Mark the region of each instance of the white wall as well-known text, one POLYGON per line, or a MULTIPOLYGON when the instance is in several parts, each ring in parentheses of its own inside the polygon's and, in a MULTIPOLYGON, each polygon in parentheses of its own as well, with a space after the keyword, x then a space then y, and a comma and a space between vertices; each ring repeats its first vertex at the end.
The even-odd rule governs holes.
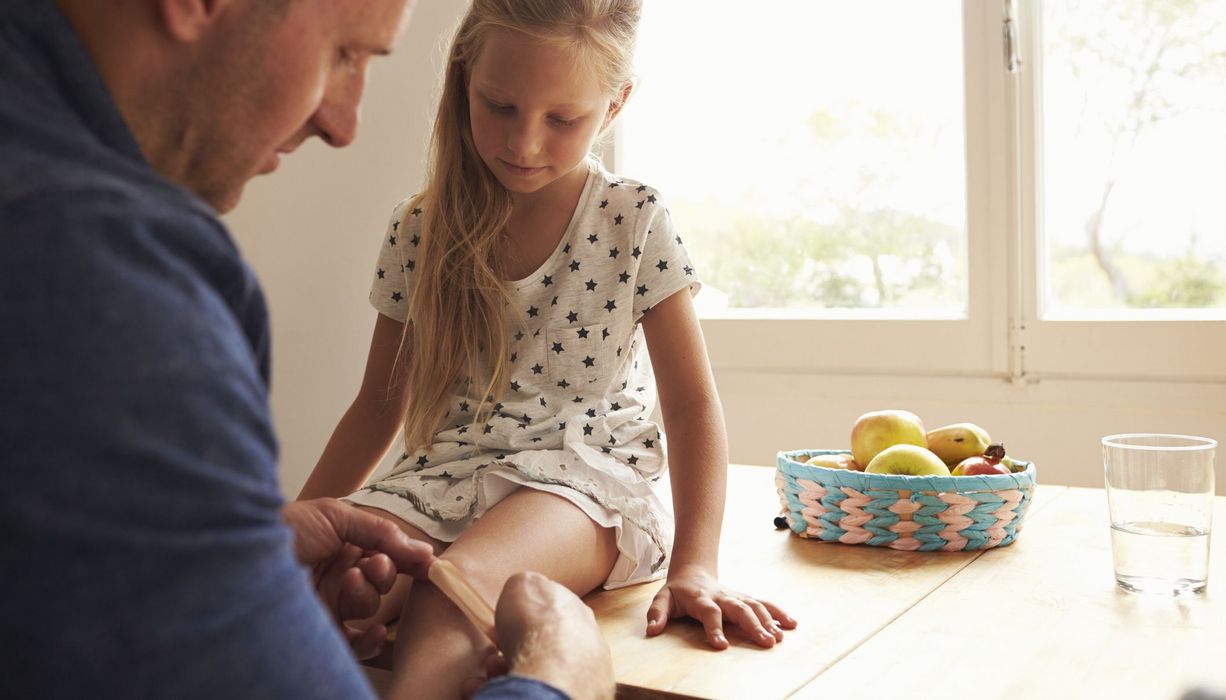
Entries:
MULTIPOLYGON (((437 88, 442 43, 449 37, 461 0, 418 2, 407 36, 392 58, 374 63, 358 139, 349 149, 334 151, 314 142, 283 162, 281 172, 254 182, 229 220, 243 249, 264 282, 273 318, 273 408, 282 443, 281 481, 286 495, 295 496, 359 384, 375 313, 365 301, 377 251, 391 206, 419 185, 437 88)), ((929 427, 966 420, 981 424, 1014 455, 1038 462, 1041 482, 1100 487, 1102 481, 1099 437, 1113 432, 1162 431, 1226 438, 1226 383, 1202 384, 1049 380, 1017 386, 998 379, 774 374, 716 366, 716 377, 727 415, 732 461, 771 465, 776 449, 845 447, 852 422, 864 411, 897 407, 916 411, 929 427)), ((1226 493, 1226 455, 1218 459, 1219 493, 1226 493)))
POLYGON ((357 139, 348 149, 333 150, 315 139, 284 160, 279 171, 250 183, 240 205, 227 219, 242 249, 262 280, 271 308, 273 336, 273 410, 281 442, 283 491, 296 496, 336 423, 357 391, 376 314, 366 299, 383 230, 395 203, 412 192, 423 179, 426 146, 435 104, 444 49, 464 2, 457 0, 417 2, 405 37, 390 57, 373 61, 357 139))

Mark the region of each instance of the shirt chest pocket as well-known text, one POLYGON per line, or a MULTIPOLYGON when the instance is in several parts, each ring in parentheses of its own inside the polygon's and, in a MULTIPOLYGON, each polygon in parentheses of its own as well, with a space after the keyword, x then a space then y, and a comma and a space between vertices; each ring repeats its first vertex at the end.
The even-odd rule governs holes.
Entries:
POLYGON ((590 390, 614 373, 616 353, 608 348, 611 341, 604 325, 589 325, 589 326, 546 329, 545 353, 549 378, 560 389, 579 392, 590 390))

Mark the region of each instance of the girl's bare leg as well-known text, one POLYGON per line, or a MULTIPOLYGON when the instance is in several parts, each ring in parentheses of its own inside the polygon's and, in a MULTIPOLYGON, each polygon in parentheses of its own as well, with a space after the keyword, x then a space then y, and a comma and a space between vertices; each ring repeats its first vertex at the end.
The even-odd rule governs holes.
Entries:
MULTIPOLYGON (((604 582, 618 555, 614 530, 600 527, 569 501, 554 495, 524 487, 519 489, 495 506, 440 556, 451 561, 486 599, 494 605, 507 578, 520 571, 530 570, 542 573, 582 596, 604 582)), ((389 697, 434 700, 457 700, 463 681, 483 674, 483 662, 490 644, 434 586, 422 581, 405 605, 398 630, 394 659, 394 673, 389 697)))

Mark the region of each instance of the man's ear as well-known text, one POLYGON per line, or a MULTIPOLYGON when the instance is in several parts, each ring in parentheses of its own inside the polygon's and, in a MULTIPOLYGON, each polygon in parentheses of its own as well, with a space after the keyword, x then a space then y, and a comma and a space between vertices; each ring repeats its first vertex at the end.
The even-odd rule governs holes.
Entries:
POLYGON ((156 0, 163 25, 168 34, 176 40, 185 43, 193 43, 199 39, 209 27, 213 25, 226 7, 231 4, 230 0, 156 0))

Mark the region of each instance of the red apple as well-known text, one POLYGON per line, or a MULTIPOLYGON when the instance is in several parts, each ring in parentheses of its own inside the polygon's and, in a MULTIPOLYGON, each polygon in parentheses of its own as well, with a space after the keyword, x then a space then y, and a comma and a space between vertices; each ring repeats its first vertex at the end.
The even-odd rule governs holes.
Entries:
POLYGON ((961 461, 951 471, 952 476, 977 475, 988 475, 1011 474, 1010 470, 998 461, 982 456, 972 456, 961 461))

